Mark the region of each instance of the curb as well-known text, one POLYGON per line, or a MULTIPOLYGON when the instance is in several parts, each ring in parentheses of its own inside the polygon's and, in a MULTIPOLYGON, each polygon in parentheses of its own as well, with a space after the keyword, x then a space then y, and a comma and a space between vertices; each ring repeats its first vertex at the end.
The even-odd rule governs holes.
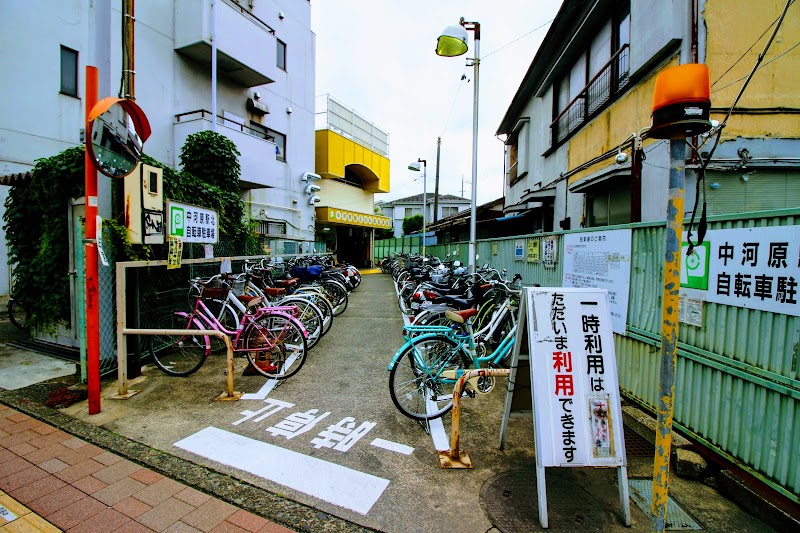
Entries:
POLYGON ((85 441, 233 505, 257 515, 298 531, 320 531, 336 533, 357 533, 378 531, 363 527, 291 500, 227 475, 156 449, 64 414, 55 409, 32 402, 24 397, 25 388, 17 390, 0 392, 0 402, 85 441))

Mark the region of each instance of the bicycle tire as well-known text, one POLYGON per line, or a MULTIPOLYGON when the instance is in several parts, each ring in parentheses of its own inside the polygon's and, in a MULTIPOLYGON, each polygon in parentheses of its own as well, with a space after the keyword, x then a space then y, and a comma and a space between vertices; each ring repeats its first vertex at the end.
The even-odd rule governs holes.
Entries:
POLYGON ((307 341, 307 349, 310 350, 318 343, 322 336, 324 327, 322 312, 311 300, 299 297, 291 298, 284 299, 280 303, 281 306, 287 306, 292 305, 298 307, 298 314, 296 318, 300 321, 308 334, 307 341))
POLYGON ((23 331, 29 331, 30 317, 30 312, 26 310, 14 299, 9 299, 7 310, 10 322, 17 328, 23 331))
MULTIPOLYGON (((149 340, 149 351, 151 359, 163 372, 171 376, 184 377, 191 375, 199 369, 205 361, 209 349, 209 340, 207 336, 193 335, 150 335, 149 340)), ((204 329, 197 323, 193 316, 182 313, 173 313, 162 317, 156 322, 155 329, 204 329)))
POLYGON ((389 377, 389 387, 391 399, 398 410, 404 415, 414 420, 421 421, 436 419, 448 413, 452 407, 452 384, 446 384, 419 369, 414 356, 414 352, 426 359, 426 363, 436 374, 441 370, 452 370, 468 366, 466 356, 455 341, 447 337, 435 336, 413 342, 404 350, 391 370, 389 377))
POLYGON ((333 308, 333 316, 339 316, 346 310, 349 301, 348 292, 339 282, 329 280, 321 283, 323 290, 330 300, 333 308))
POLYGON ((323 324, 324 326, 322 336, 324 336, 331 328, 333 321, 333 306, 328 298, 320 288, 316 286, 312 286, 308 287, 302 287, 288 297, 300 297, 309 299, 323 312, 323 324))
POLYGON ((295 320, 285 316, 276 314, 271 314, 264 317, 257 323, 251 324, 243 334, 245 353, 251 367, 265 377, 280 380, 286 379, 296 374, 305 362, 308 351, 305 336, 302 329, 295 320))

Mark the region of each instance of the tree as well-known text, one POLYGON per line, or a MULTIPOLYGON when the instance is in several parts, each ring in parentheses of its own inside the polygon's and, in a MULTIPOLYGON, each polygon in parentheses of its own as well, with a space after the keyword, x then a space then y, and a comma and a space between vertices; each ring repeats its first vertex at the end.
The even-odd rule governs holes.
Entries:
POLYGON ((390 228, 376 228, 375 233, 375 239, 388 239, 394 237, 394 230, 390 228))
POLYGON ((422 214, 419 214, 404 218, 402 227, 404 236, 422 229, 424 220, 422 214))

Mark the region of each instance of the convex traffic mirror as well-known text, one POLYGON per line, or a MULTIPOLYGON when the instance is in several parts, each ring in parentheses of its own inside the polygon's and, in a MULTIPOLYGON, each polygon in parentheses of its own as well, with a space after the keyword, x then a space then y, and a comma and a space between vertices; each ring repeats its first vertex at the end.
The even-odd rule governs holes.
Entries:
POLYGON ((145 140, 149 137, 151 130, 144 112, 131 100, 116 98, 105 98, 97 103, 90 112, 86 127, 88 135, 87 149, 96 169, 104 175, 117 178, 126 176, 133 171, 141 157, 145 140))

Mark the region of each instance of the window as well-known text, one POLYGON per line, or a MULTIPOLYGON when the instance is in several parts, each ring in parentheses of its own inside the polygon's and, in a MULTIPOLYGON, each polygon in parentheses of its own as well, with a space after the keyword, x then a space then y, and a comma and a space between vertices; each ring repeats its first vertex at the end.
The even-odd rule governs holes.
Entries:
POLYGON ((280 161, 286 161, 286 136, 283 134, 266 127, 259 123, 254 121, 250 121, 250 132, 257 137, 262 138, 275 144, 276 159, 280 161))
POLYGON ((409 207, 404 208, 405 211, 404 218, 407 218, 413 216, 413 208, 409 207))
POLYGON ((506 143, 506 147, 508 156, 508 169, 506 173, 507 177, 507 182, 509 186, 513 185, 517 181, 518 175, 517 169, 518 157, 518 135, 515 131, 509 137, 506 143))
POLYGON ((624 2, 622 8, 616 12, 596 34, 588 47, 579 54, 568 69, 564 69, 562 77, 553 85, 553 121, 551 125, 551 145, 555 146, 564 141, 570 134, 579 129, 612 101, 618 97, 629 81, 630 13, 630 2, 624 2))
POLYGON ((609 192, 599 192, 596 194, 587 194, 586 201, 587 217, 586 215, 587 227, 595 227, 628 223, 631 221, 630 200, 630 188, 626 187, 609 192))
POLYGON ((441 210, 442 214, 442 218, 444 218, 457 214, 459 210, 458 207, 442 207, 441 210))
POLYGON ((285 71, 287 70, 286 61, 286 44, 278 39, 277 42, 277 67, 285 71))
POLYGON ((61 46, 60 52, 61 72, 60 93, 76 97, 78 96, 78 52, 63 46, 61 46))

